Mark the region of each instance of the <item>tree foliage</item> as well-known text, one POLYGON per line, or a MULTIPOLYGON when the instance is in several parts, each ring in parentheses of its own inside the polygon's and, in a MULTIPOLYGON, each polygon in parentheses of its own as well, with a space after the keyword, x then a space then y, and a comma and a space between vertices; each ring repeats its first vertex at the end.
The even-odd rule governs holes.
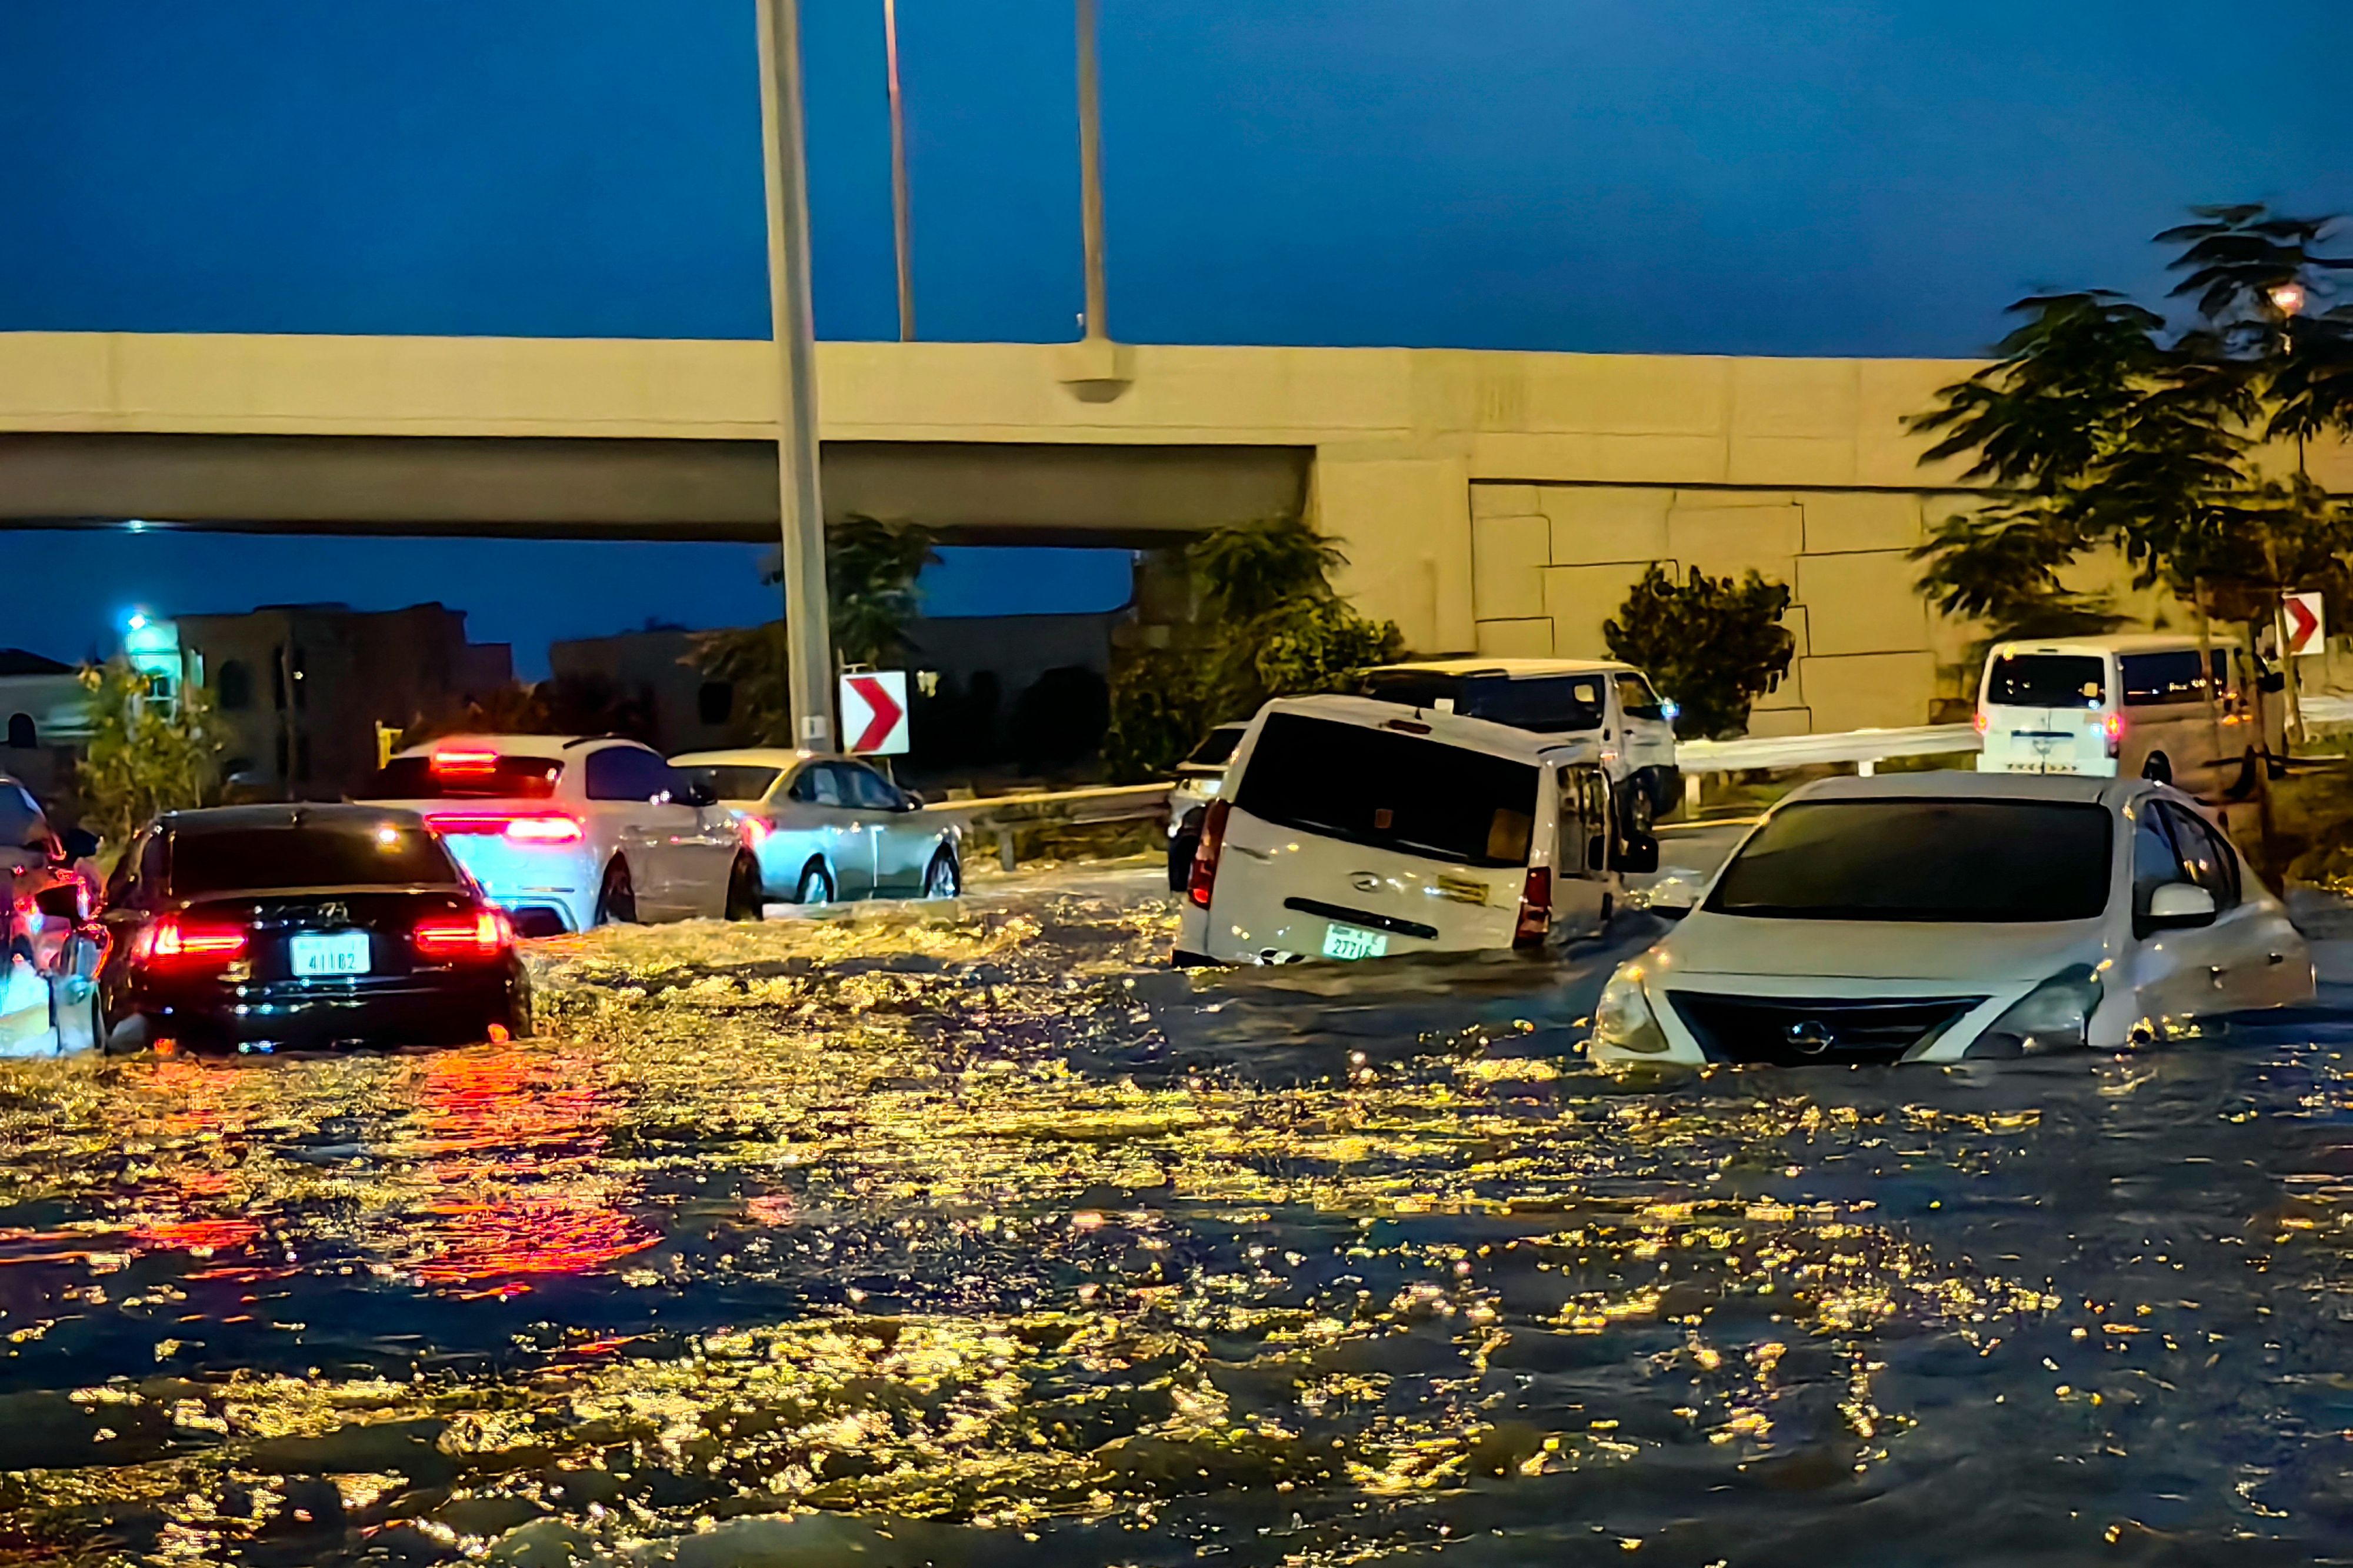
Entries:
MULTIPOLYGON (((845 667, 881 665, 904 650, 906 630, 921 606, 915 584, 923 567, 937 562, 934 532, 920 524, 855 515, 827 526, 827 568, 829 626, 838 662, 845 667)), ((797 746, 791 715, 789 637, 782 619, 760 626, 701 633, 693 637, 689 661, 704 675, 734 683, 738 708, 761 744, 797 746)), ((781 582, 780 566, 765 580, 781 582)))
POLYGON ((1645 671, 1679 708, 1674 726, 1679 738, 1723 739, 1745 733, 1754 701, 1778 686, 1794 658, 1795 637, 1779 622, 1790 605, 1790 589, 1751 570, 1742 579, 1710 577, 1694 566, 1682 584, 1654 562, 1630 591, 1617 617, 1603 623, 1604 640, 1613 657, 1645 671))
POLYGON ((2195 318, 2177 330, 2156 311, 2108 291, 2035 296, 2011 307, 2023 319, 1982 371, 1939 392, 1936 405, 1908 423, 1936 439, 1923 461, 1968 458, 1967 478, 1987 481, 1998 499, 1985 512, 1946 520, 1913 554, 1925 563, 1921 588, 1943 610, 1983 620, 1998 637, 2104 629, 2116 623, 2105 603, 2064 589, 2061 571, 2098 546, 2114 547, 2132 567, 2138 586, 2159 585, 2227 620, 2263 620, 2284 587, 2343 588, 2353 548, 2353 514, 2300 475, 2285 481, 2265 476, 2256 460, 2262 437, 2353 430, 2353 321, 2342 308, 2299 319, 2282 307, 2291 287, 2309 301, 2353 260, 2315 254, 2332 220, 2274 216, 2259 205, 2192 209, 2195 220, 2156 237, 2179 251, 2168 266, 2181 276, 2171 295, 2194 302, 2195 318))
POLYGON ((120 847, 157 814, 216 803, 222 788, 220 760, 230 736, 207 689, 192 684, 182 687, 175 705, 153 699, 145 677, 122 658, 80 671, 80 680, 89 696, 90 746, 77 773, 83 823, 111 846, 120 847))
POLYGON ((1295 518, 1229 526, 1208 534, 1187 550, 1186 563, 1207 614, 1205 647, 1189 650, 1138 649, 1125 656, 1113 672, 1107 756, 1116 778, 1162 777, 1218 723, 1248 717, 1271 698, 1351 689, 1366 668, 1398 658, 1403 639, 1395 624, 1363 616, 1336 594, 1328 575, 1347 562, 1338 544, 1295 518))

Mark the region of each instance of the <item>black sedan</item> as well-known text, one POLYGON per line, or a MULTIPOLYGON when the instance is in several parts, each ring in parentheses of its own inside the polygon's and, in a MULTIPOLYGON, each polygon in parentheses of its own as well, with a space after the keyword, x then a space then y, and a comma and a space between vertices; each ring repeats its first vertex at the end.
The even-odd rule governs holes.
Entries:
POLYGON ((100 1023, 110 1048, 129 1049, 170 1040, 190 1048, 253 1051, 463 1043, 531 1033, 532 995, 506 913, 483 899, 426 823, 411 813, 349 805, 294 805, 211 808, 163 815, 130 846, 107 886, 100 918, 109 938, 99 983, 100 1023))

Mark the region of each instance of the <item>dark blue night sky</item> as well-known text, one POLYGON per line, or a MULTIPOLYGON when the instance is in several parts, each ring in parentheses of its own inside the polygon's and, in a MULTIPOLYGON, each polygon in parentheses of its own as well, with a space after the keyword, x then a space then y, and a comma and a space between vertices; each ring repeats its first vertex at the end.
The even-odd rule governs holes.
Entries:
MULTIPOLYGON (((2206 0, 1103 0, 1113 329, 1130 341, 1411 344, 1758 353, 1961 354, 1982 348, 2007 300, 2038 287, 2153 283, 2147 237, 2190 202, 2263 198, 2301 209, 2353 208, 2353 5, 2322 0, 2232 9, 2206 0)), ((755 337, 766 330, 751 0, 5 0, 0 6, 0 328, 755 337)), ((1080 293, 1068 0, 901 0, 914 187, 919 319, 926 337, 1046 340, 1071 335, 1080 293)), ((894 335, 879 0, 804 0, 819 330, 832 338, 894 335)), ((485 634, 533 639, 609 628, 568 597, 581 573, 642 572, 586 548, 551 552, 533 591, 471 600, 485 634)), ((214 608, 237 596, 196 562, 174 564, 163 589, 214 608)), ((77 653, 87 637, 63 623, 6 637, 77 653)), ((467 603, 441 546, 422 591, 467 603)), ((338 585, 368 572, 327 570, 311 596, 371 598, 338 585)), ((337 542, 314 554, 357 563, 385 547, 337 542)), ((115 568, 93 552, 71 574, 102 580, 115 568)), ((736 593, 713 597, 710 619, 741 615, 736 593)), ((712 573, 750 570, 725 550, 708 556, 712 573)), ((986 586, 941 607, 989 608, 986 586)), ((100 580, 91 615, 120 602, 100 580)))

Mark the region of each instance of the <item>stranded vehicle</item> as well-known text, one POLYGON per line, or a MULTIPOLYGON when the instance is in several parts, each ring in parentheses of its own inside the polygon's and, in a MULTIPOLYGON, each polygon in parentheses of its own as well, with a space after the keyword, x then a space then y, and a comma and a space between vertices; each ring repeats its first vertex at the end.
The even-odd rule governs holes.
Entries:
POLYGON ((1231 757, 1249 727, 1246 722, 1219 724, 1177 764, 1167 804, 1168 866, 1170 889, 1176 891, 1185 890, 1208 804, 1220 792, 1231 757))
MULTIPOLYGON (((1601 1065, 1945 1062, 2084 1047, 2112 1048, 2195 1030, 2201 1016, 2306 1002, 2316 991, 2309 948, 2226 837, 2184 794, 2139 779, 1933 772, 1820 781, 1791 794, 1755 826, 1673 932, 1610 978, 1596 1008, 1588 1055, 1601 1065)), ((1661 889, 1652 892, 1651 911, 1673 917, 1661 889)))
POLYGON ((1610 918, 1623 872, 1656 869, 1656 839, 1626 837, 1607 774, 1590 742, 1555 742, 1491 721, 1358 697, 1319 696, 1271 701, 1252 722, 1207 815, 1180 915, 1176 960, 1180 963, 1365 959, 1413 952, 1542 947, 1550 938, 1594 932, 1610 918))
POLYGON ((2196 637, 2159 634, 2006 642, 1990 648, 1981 679, 1976 724, 1984 738, 1977 766, 1979 772, 2150 778, 2211 795, 2247 794, 2256 786, 2255 770, 2275 753, 2276 726, 2259 693, 2279 689, 2279 675, 2254 676, 2244 650, 2221 643, 2202 650, 2196 637))
POLYGON ((1367 697, 1433 711, 1478 718, 1560 742, 1590 741, 1631 834, 1647 833, 1653 819, 1673 810, 1682 790, 1675 744, 1672 705, 1663 702, 1641 670, 1620 662, 1551 658, 1461 658, 1379 667, 1366 672, 1362 689, 1367 697))
POLYGON ((853 756, 823 756, 779 748, 748 748, 680 755, 671 764, 737 817, 757 860, 764 897, 806 904, 876 896, 954 898, 961 891, 960 830, 955 823, 921 809, 923 802, 853 756))
POLYGON ((761 915, 759 866, 733 815, 648 747, 625 738, 520 735, 452 735, 395 755, 363 792, 370 802, 417 810, 446 841, 458 860, 495 902, 509 911, 520 934, 533 937, 583 931, 603 923, 709 917, 756 919, 761 915))

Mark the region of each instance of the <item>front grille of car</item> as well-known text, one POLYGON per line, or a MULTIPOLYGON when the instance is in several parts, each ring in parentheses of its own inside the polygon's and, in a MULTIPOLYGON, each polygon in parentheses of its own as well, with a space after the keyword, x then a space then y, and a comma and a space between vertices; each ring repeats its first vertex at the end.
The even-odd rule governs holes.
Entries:
POLYGON ((1729 1063, 1789 1065, 1895 1062, 1918 1045, 1943 1031, 1985 999, 1981 996, 1883 1000, 1757 997, 1676 990, 1667 993, 1672 1005, 1710 1059, 1729 1063))

